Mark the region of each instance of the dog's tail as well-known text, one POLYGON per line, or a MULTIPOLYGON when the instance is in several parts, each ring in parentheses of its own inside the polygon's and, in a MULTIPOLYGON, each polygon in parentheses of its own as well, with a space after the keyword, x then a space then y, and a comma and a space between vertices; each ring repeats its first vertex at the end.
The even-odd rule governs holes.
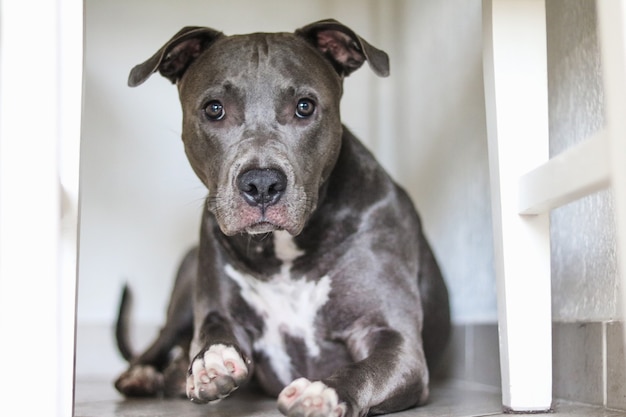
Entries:
POLYGON ((129 362, 136 358, 130 345, 129 328, 130 324, 129 321, 130 311, 132 303, 132 294, 128 285, 126 283, 123 289, 119 307, 117 320, 115 329, 115 333, 118 350, 124 359, 129 362))

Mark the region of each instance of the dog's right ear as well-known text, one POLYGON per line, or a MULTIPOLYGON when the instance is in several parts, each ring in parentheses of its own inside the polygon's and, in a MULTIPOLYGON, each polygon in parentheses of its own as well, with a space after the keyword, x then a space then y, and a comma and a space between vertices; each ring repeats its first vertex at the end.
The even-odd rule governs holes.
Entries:
POLYGON ((157 71, 163 76, 167 78, 173 83, 178 82, 191 63, 208 47, 217 39, 225 35, 221 32, 210 28, 202 27, 185 27, 177 33, 161 48, 150 58, 146 61, 136 66, 131 70, 128 81, 128 85, 132 87, 138 86, 151 76, 151 74, 157 71))

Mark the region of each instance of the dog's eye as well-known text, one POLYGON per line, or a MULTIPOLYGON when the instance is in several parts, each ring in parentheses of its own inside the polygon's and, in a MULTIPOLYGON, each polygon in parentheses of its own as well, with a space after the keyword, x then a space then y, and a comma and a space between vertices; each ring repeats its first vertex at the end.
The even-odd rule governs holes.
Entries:
POLYGON ((208 102, 204 108, 204 112, 207 118, 212 121, 218 121, 224 118, 225 114, 225 109, 221 102, 215 100, 212 101, 208 102))
POLYGON ((312 100, 307 98, 303 98, 298 101, 296 108, 295 115, 299 118, 307 118, 313 115, 315 108, 315 104, 312 100))

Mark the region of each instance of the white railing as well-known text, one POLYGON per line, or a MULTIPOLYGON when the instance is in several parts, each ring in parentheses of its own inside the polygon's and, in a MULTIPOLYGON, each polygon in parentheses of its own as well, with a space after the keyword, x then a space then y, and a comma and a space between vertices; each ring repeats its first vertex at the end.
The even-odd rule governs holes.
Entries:
POLYGON ((606 116, 607 122, 605 129, 586 141, 548 161, 546 22, 544 0, 484 0, 484 63, 495 240, 503 400, 504 407, 516 411, 538 411, 551 409, 552 403, 552 377, 550 253, 549 214, 551 210, 611 185, 615 198, 615 214, 618 230, 618 262, 623 267, 626 263, 626 119, 626 39, 624 29, 626 6, 622 0, 598 0, 598 24, 602 53, 606 116))

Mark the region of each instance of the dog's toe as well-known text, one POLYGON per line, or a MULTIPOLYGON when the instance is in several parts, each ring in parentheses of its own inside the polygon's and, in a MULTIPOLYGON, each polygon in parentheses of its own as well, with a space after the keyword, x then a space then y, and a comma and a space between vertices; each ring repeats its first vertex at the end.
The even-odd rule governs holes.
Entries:
POLYGON ((231 346, 227 346, 219 344, 212 346, 204 352, 196 356, 191 366, 186 385, 187 396, 194 402, 204 403, 219 400, 226 397, 239 387, 248 378, 248 369, 245 362, 236 349, 231 346))
POLYGON ((312 382, 305 378, 301 378, 294 381, 286 387, 280 394, 278 398, 278 407, 280 412, 288 417, 344 417, 346 413, 346 404, 340 403, 336 391, 332 388, 319 381, 312 382))

